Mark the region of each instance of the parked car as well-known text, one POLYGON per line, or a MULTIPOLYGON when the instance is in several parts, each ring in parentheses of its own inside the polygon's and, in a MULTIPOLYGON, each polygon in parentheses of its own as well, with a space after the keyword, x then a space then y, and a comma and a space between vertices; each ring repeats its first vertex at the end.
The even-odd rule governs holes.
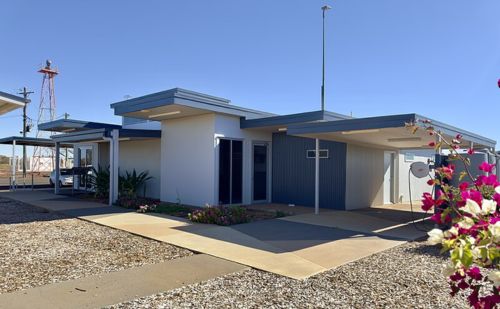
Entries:
MULTIPOLYGON (((73 183, 73 176, 72 169, 60 169, 59 182, 60 186, 71 186, 73 183)), ((55 182, 56 174, 55 170, 53 170, 50 175, 49 181, 51 186, 54 186, 55 182)))

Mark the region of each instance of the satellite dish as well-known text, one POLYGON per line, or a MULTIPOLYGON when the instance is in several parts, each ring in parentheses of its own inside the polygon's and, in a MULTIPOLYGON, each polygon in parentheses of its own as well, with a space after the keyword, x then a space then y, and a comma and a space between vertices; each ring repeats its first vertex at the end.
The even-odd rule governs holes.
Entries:
POLYGON ((423 162, 415 162, 410 165, 410 170, 413 175, 418 178, 423 178, 428 176, 430 172, 429 165, 423 162))

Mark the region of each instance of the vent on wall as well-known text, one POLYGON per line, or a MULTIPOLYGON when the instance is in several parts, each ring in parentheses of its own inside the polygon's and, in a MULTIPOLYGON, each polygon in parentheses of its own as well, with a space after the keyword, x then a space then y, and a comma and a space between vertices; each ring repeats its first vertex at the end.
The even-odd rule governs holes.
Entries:
MULTIPOLYGON (((320 149, 319 152, 319 156, 321 159, 325 159, 329 158, 329 153, 328 149, 320 149)), ((307 150, 307 151, 306 155, 308 159, 315 159, 316 153, 316 151, 314 150, 307 150)))

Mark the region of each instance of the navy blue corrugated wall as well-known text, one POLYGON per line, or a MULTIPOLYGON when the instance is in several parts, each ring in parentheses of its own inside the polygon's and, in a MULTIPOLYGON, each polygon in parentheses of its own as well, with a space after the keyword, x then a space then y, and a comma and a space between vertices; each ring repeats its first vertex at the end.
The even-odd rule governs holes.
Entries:
MULTIPOLYGON (((294 204, 303 206, 314 207, 314 159, 307 159, 306 155, 306 151, 315 149, 315 139, 290 136, 285 133, 273 133, 272 154, 272 200, 276 203, 294 204)), ((327 141, 320 141, 320 149, 329 149, 329 159, 320 159, 320 208, 345 209, 346 163, 346 144, 337 142, 327 141)))

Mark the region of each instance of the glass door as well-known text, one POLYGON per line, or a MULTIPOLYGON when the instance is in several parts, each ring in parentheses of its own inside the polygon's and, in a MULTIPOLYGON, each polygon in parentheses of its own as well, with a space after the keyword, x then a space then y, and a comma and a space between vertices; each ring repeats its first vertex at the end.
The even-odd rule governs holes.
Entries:
POLYGON ((219 144, 219 204, 241 204, 242 202, 243 155, 243 141, 224 139, 220 139, 219 144))
POLYGON ((78 180, 79 188, 83 190, 91 188, 88 182, 88 176, 91 171, 93 164, 93 146, 78 146, 78 168, 79 166, 78 180))
POLYGON ((253 147, 253 201, 267 201, 268 173, 267 171, 268 167, 268 157, 267 159, 268 148, 267 144, 254 144, 253 147))

